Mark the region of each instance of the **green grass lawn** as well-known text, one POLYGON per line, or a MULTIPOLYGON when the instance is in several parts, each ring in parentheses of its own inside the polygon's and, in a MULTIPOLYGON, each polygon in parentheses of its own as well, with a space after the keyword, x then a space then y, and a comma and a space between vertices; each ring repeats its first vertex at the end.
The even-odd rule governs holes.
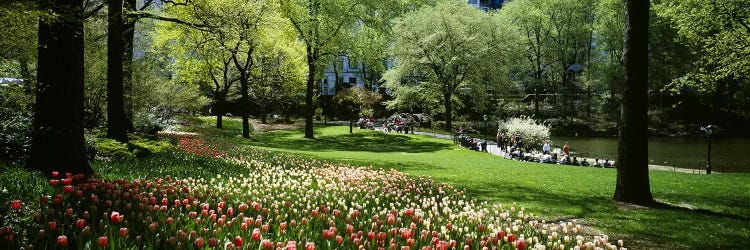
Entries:
MULTIPOLYGON (((469 194, 477 199, 494 203, 510 204, 515 202, 527 208, 529 212, 549 220, 564 219, 577 219, 609 235, 614 239, 625 239, 632 249, 656 248, 661 249, 707 249, 711 248, 750 249, 750 174, 731 174, 701 175, 655 171, 650 173, 652 194, 659 201, 688 209, 636 209, 619 206, 611 200, 617 175, 615 169, 604 169, 530 163, 508 160, 485 153, 470 151, 455 145, 451 141, 415 135, 392 134, 356 129, 351 135, 347 126, 318 126, 315 130, 315 139, 304 139, 302 130, 271 132, 255 136, 249 140, 235 137, 238 132, 235 120, 229 120, 224 123, 229 124, 222 133, 211 133, 219 140, 228 140, 231 144, 260 147, 275 150, 302 154, 317 159, 384 168, 392 168, 417 176, 431 176, 436 180, 449 183, 458 188, 465 188, 469 194)), ((190 129, 200 131, 214 125, 210 117, 195 121, 190 129)))

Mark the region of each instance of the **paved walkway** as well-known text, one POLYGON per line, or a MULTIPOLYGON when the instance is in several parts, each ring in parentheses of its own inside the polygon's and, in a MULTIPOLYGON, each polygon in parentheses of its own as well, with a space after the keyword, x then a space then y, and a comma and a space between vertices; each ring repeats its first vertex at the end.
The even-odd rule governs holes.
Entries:
MULTIPOLYGON (((670 166, 654 165, 649 165, 649 170, 664 171, 680 172, 685 173, 700 174, 704 174, 706 170, 697 169, 679 168, 670 166)), ((505 153, 499 149, 498 144, 494 141, 486 140, 478 139, 483 142, 487 141, 487 151, 492 154, 502 157, 505 157, 505 153)), ((426 132, 420 132, 418 131, 413 133, 416 134, 428 136, 445 139, 453 140, 452 136, 443 134, 438 134, 426 132)), ((720 174, 722 172, 712 171, 712 173, 720 174)))

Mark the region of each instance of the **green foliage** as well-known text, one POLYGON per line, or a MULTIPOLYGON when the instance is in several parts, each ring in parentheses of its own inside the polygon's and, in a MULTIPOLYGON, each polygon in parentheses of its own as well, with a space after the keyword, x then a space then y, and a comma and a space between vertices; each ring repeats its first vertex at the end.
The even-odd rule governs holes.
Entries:
POLYGON ((133 153, 130 150, 127 143, 118 142, 118 141, 114 139, 102 138, 96 138, 94 143, 94 148, 97 154, 101 156, 107 157, 124 158, 128 158, 133 157, 133 153))
POLYGON ((714 83, 726 78, 742 78, 750 73, 750 64, 747 59, 750 55, 750 50, 746 49, 750 46, 750 12, 747 1, 720 0, 716 1, 684 0, 685 1, 664 0, 654 5, 654 11, 657 15, 670 19, 679 36, 675 40, 692 48, 692 53, 698 56, 698 60, 692 62, 693 69, 685 78, 675 79, 676 83, 693 86, 699 89, 714 90, 714 83))
POLYGON ((113 139, 103 138, 94 138, 94 148, 98 156, 115 158, 116 159, 141 158, 164 153, 173 148, 169 141, 152 138, 147 136, 131 135, 131 139, 126 143, 119 142, 113 139))
POLYGON ((43 175, 37 172, 31 172, 25 169, 20 165, 7 165, 0 160, 0 225, 8 225, 18 227, 31 221, 29 217, 25 217, 18 213, 11 210, 11 201, 20 199, 23 203, 20 211, 30 215, 31 211, 38 210, 39 206, 38 199, 43 195, 51 192, 50 187, 43 175))
POLYGON ((156 140, 144 137, 140 137, 136 136, 135 139, 129 141, 127 145, 130 150, 135 157, 143 157, 150 156, 154 154, 158 154, 166 152, 172 148, 172 146, 169 141, 160 140, 156 140))
POLYGON ((373 107, 383 98, 380 94, 363 87, 357 86, 346 88, 336 94, 333 98, 334 102, 342 109, 347 111, 348 115, 344 115, 348 118, 353 119, 363 116, 372 116, 373 112, 373 107))
POLYGON ((0 160, 17 160, 25 158, 30 148, 32 126, 31 115, 31 106, 33 102, 32 95, 28 94, 29 83, 24 83, 21 85, 14 83, 4 83, 4 86, 0 86, 0 160))
MULTIPOLYGON (((512 48, 508 27, 504 25, 499 25, 499 19, 463 3, 452 1, 444 1, 433 7, 422 8, 407 14, 395 21, 393 43, 391 47, 391 55, 397 59, 395 67, 384 74, 385 86, 393 91, 395 100, 389 102, 389 106, 405 110, 399 105, 414 105, 415 88, 408 85, 418 85, 426 93, 436 93, 444 108, 444 114, 450 114, 452 102, 457 101, 453 96, 461 94, 467 94, 480 87, 487 91, 491 85, 496 91, 509 82, 503 80, 505 70, 503 66, 511 57, 509 52, 512 48), (403 98, 409 100, 397 100, 403 98)), ((476 95, 474 99, 487 98, 487 95, 476 95)), ((450 121, 451 117, 446 117, 446 122, 450 121)), ((470 106, 473 102, 463 103, 470 106)))

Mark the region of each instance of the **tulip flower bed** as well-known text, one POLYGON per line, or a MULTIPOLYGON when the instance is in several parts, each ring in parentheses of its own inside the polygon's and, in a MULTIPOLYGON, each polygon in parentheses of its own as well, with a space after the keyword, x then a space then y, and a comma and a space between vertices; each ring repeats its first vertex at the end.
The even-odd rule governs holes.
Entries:
POLYGON ((328 163, 254 149, 244 149, 242 158, 216 157, 215 161, 223 161, 237 167, 222 170, 213 178, 170 177, 128 180, 104 180, 95 176, 87 178, 81 175, 52 173, 54 177, 49 183, 56 191, 36 201, 20 201, 11 205, 14 212, 25 203, 40 203, 41 210, 30 215, 32 223, 17 228, 5 226, 0 229, 0 247, 46 249, 236 249, 559 249, 624 249, 622 241, 612 242, 605 236, 591 236, 573 221, 547 222, 537 220, 523 208, 514 204, 509 206, 478 203, 467 197, 464 192, 426 178, 414 178, 394 170, 376 170, 371 168, 328 163))

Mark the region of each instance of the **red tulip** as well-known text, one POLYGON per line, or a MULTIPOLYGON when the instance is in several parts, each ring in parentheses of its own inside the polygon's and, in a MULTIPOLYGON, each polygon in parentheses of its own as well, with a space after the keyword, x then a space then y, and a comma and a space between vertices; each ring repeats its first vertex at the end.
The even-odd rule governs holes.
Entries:
POLYGON ((216 238, 212 237, 208 240, 209 247, 213 247, 212 248, 217 246, 218 244, 218 240, 216 238))
POLYGON ((201 237, 200 237, 195 240, 195 246, 198 248, 203 248, 204 244, 204 239, 201 237))
POLYGON ((524 240, 519 240, 517 244, 517 248, 520 250, 524 250, 525 248, 525 244, 526 244, 524 240))
POLYGON ((68 242, 67 236, 63 235, 61 235, 57 237, 57 239, 56 243, 60 246, 64 247, 67 246, 68 242))
POLYGON ((402 239, 407 239, 411 237, 411 230, 407 229, 403 229, 401 232, 402 239))
POLYGON ((117 211, 113 211, 110 216, 110 221, 113 223, 120 223, 124 221, 124 215, 122 215, 118 212, 117 211))
POLYGON ((108 240, 107 236, 102 236, 98 238, 98 242, 99 246, 103 248, 107 246, 108 242, 108 240))
POLYGON ((15 200, 11 201, 11 208, 14 210, 19 210, 21 207, 21 201, 19 200, 15 200))
POLYGON ((413 211, 412 209, 408 209, 405 211, 405 215, 408 217, 411 217, 413 215, 413 211))
POLYGON ((57 223, 54 221, 50 221, 48 224, 48 228, 52 231, 54 231, 56 228, 57 223))
POLYGON ((343 244, 343 237, 341 236, 336 236, 336 243, 340 245, 343 244))
POLYGON ((509 234, 508 237, 508 241, 511 242, 515 242, 516 238, 517 237, 513 234, 509 234))
POLYGON ((233 244, 234 242, 235 246, 241 247, 243 244, 243 240, 240 236, 236 236, 234 239, 233 244))
POLYGON ((64 185, 71 185, 73 180, 70 178, 65 178, 67 179, 63 179, 62 181, 64 185))
POLYGON ((497 234, 497 237, 500 239, 504 239, 504 238, 506 234, 505 232, 501 230, 501 232, 500 230, 497 234))
POLYGON ((315 249, 315 245, 314 242, 307 242, 305 246, 305 250, 313 250, 315 249))
POLYGON ((262 241, 261 245, 262 249, 267 250, 272 250, 273 248, 273 244, 270 240, 266 239, 262 241))
POLYGON ((52 178, 57 178, 59 175, 59 171, 52 171, 52 178))
POLYGON ((57 179, 51 179, 49 182, 51 186, 56 186, 58 185, 60 181, 57 179))
POLYGON ((83 219, 79 219, 76 221, 76 225, 79 229, 83 229, 86 225, 86 221, 83 219))
POLYGON ((286 245, 286 250, 296 250, 296 242, 294 241, 288 241, 286 245))
POLYGON ((256 228, 255 228, 252 233, 252 240, 255 241, 259 241, 261 236, 260 229, 256 228))
POLYGON ((120 228, 119 232, 120 236, 124 238, 125 237, 126 237, 128 233, 128 229, 126 228, 120 228))

